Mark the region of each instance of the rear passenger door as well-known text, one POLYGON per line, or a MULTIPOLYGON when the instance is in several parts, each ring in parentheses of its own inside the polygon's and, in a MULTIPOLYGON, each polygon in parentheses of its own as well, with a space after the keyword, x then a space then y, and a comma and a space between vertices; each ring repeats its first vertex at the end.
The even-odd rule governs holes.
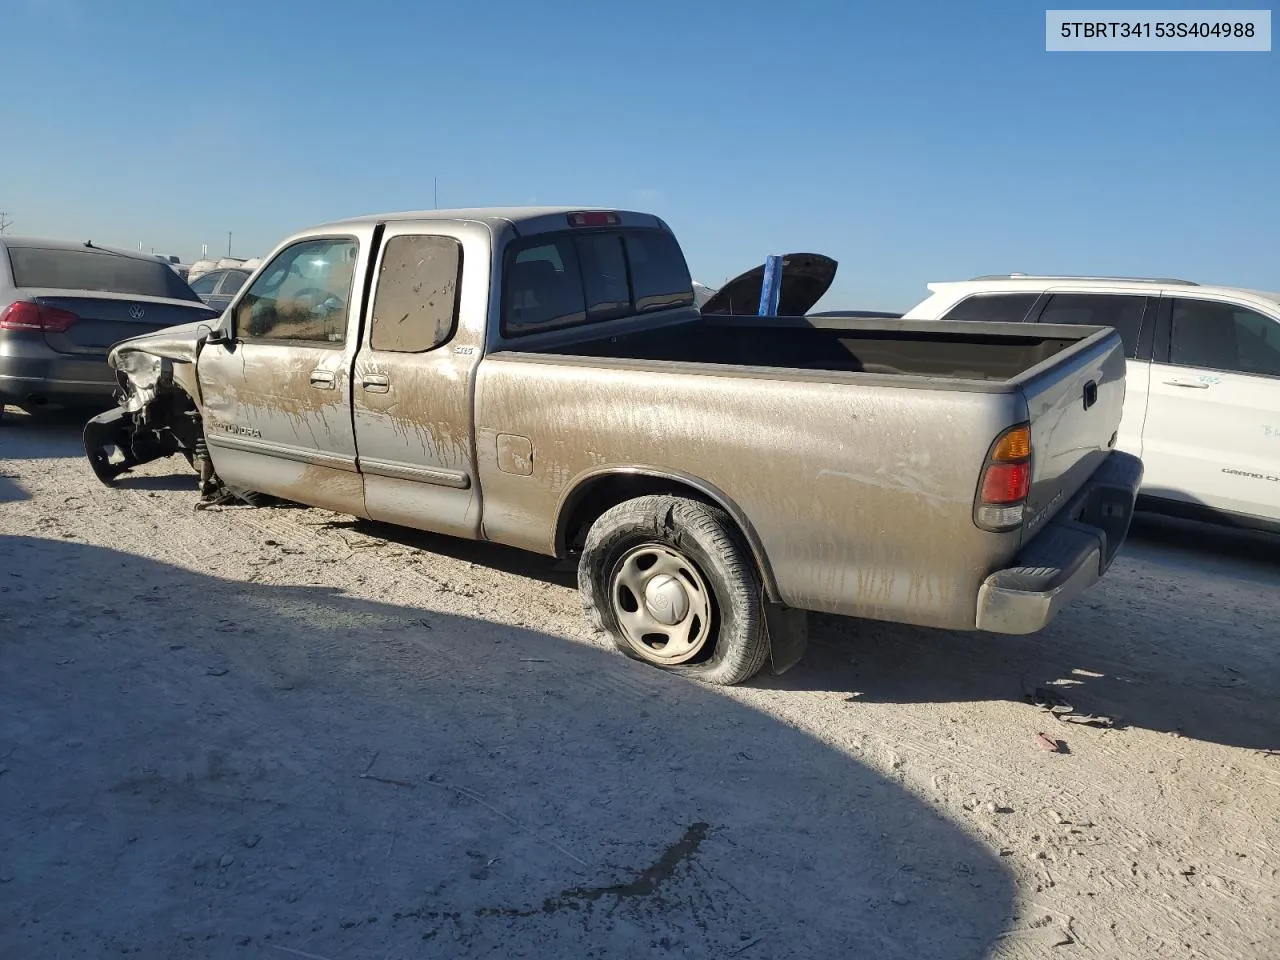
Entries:
POLYGON ((1108 326, 1116 329, 1124 344, 1126 360, 1126 388, 1123 412, 1116 449, 1141 457, 1143 453, 1143 426, 1147 414, 1148 392, 1150 376, 1150 345, 1153 339, 1156 298, 1132 293, 1104 293, 1050 290, 1039 306, 1036 320, 1041 323, 1108 326))
POLYGON ((1223 299, 1170 296, 1162 301, 1151 374, 1151 394, 1144 435, 1145 486, 1151 494, 1217 510, 1280 521, 1280 319, 1275 315, 1223 299))
POLYGON ((464 256, 464 240, 474 231, 469 225, 438 223, 427 226, 389 225, 385 230, 374 273, 369 312, 353 374, 353 418, 368 515, 373 519, 464 538, 479 536, 481 510, 474 466, 473 390, 487 308, 489 270, 486 240, 477 234, 471 244, 476 256, 464 256))

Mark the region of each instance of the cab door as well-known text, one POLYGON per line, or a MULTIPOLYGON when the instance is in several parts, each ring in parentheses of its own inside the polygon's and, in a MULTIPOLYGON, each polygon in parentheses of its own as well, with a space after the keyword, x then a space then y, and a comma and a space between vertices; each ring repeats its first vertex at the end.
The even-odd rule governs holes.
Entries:
POLYGON ((389 224, 384 232, 375 268, 367 320, 353 375, 353 420, 369 518, 474 540, 480 535, 480 493, 477 481, 473 415, 474 376, 483 350, 490 273, 487 233, 476 225, 441 221, 416 226, 389 224))
POLYGON ((1167 297, 1162 304, 1143 443, 1145 471, 1144 492, 1216 511, 1280 522, 1280 318, 1241 304, 1203 294, 1167 297))
POLYGON ((229 309, 227 342, 205 344, 197 365, 207 443, 218 475, 228 484, 355 516, 366 516, 362 481, 357 470, 355 439, 351 421, 351 368, 358 341, 358 264, 372 240, 372 227, 352 234, 309 237, 286 244, 260 271, 229 309))

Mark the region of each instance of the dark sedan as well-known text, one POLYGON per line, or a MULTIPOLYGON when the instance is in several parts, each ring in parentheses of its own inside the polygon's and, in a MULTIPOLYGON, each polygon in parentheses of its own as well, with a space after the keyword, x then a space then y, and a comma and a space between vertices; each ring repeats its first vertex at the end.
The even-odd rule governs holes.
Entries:
POLYGON ((5 403, 29 410, 51 404, 67 406, 106 406, 117 386, 114 373, 105 361, 109 347, 119 341, 178 324, 216 317, 219 311, 206 306, 171 266, 150 256, 82 243, 32 238, 0 237, 0 415, 5 403))

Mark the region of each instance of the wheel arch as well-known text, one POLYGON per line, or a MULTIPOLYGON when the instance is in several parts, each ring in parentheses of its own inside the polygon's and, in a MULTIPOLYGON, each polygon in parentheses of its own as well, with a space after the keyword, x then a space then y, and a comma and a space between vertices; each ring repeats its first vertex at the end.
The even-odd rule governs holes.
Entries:
POLYGON ((750 552, 767 598, 774 603, 780 602, 778 587, 766 552, 758 533, 743 510, 723 491, 711 483, 680 471, 644 466, 613 466, 591 471, 575 479, 562 496, 558 506, 554 545, 555 556, 562 558, 577 550, 592 523, 613 506, 640 496, 659 494, 684 496, 720 507, 730 517, 750 552))

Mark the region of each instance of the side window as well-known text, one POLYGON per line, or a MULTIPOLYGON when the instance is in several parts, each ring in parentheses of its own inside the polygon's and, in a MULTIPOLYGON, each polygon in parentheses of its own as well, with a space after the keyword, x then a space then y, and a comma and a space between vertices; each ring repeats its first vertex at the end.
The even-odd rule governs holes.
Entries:
POLYGON ((951 309, 942 319, 950 320, 1005 322, 1022 322, 1039 295, 1035 293, 994 293, 974 295, 963 300, 951 309))
POLYGON ((1107 326, 1115 328, 1121 337, 1127 358, 1135 358, 1146 307, 1147 299, 1142 296, 1095 294, 1053 294, 1039 319, 1041 323, 1107 326))
POLYGON ((212 294, 217 283, 221 277, 221 273, 206 273, 190 283, 191 290, 201 296, 207 296, 212 294))
POLYGON ((1170 363, 1240 373, 1280 377, 1280 322, 1249 309, 1226 303, 1200 300, 1179 299, 1173 300, 1170 348, 1170 363))
POLYGON ((370 346, 375 350, 412 353, 432 350, 451 339, 456 323, 462 262, 462 245, 453 238, 434 236, 402 235, 387 240, 378 274, 371 321, 370 346))
POLYGON ((503 333, 511 336, 583 322, 586 315, 586 306, 576 251, 570 237, 542 243, 520 249, 510 259, 504 284, 503 333))
POLYGON ((249 276, 248 272, 237 270, 228 270, 224 276, 222 282, 218 288, 219 295, 224 296, 232 296, 237 293, 249 276))
POLYGON ((327 238, 301 241, 285 249, 263 270, 237 305, 234 318, 235 335, 245 340, 282 340, 340 344, 344 343, 358 246, 355 240, 327 238))

